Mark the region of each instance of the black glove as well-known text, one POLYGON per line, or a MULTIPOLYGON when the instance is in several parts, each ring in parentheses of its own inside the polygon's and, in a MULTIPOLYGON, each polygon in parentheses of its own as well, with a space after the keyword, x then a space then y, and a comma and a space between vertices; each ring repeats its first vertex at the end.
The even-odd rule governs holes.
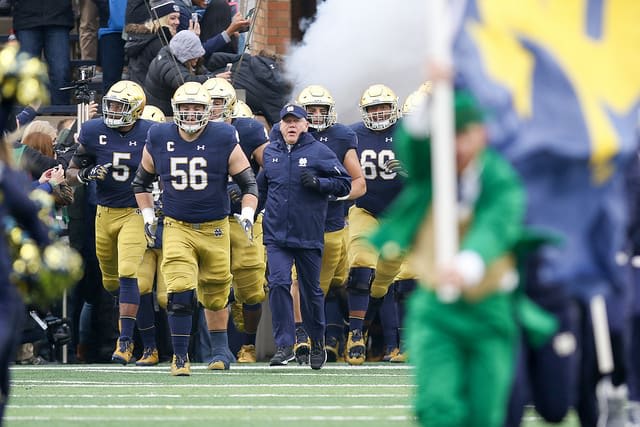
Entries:
POLYGON ((301 173, 301 181, 302 185, 308 188, 313 189, 320 192, 320 182, 318 177, 311 171, 305 168, 301 173))
POLYGON ((242 199, 242 194, 240 189, 238 185, 234 184, 227 186, 227 188, 228 194, 232 203, 241 203, 242 199))
POLYGON ((84 168, 78 172, 78 176, 81 182, 85 182, 105 179, 112 165, 111 162, 103 165, 96 165, 91 168, 84 168))
POLYGON ((402 164, 398 159, 392 159, 388 161, 384 164, 384 168, 386 172, 390 173, 394 173, 394 172, 404 177, 408 177, 408 174, 406 170, 402 164))

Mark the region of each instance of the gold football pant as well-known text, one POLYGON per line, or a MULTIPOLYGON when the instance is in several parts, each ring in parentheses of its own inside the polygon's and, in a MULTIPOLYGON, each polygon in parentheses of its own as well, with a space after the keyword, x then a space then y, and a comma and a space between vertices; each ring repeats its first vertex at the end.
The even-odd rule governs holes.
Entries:
POLYGON ((161 268, 166 284, 168 293, 177 293, 197 289, 198 300, 206 308, 213 311, 222 310, 227 304, 232 278, 230 270, 230 249, 229 226, 228 218, 197 224, 193 224, 166 217, 164 222, 163 241, 163 259, 161 268))
POLYGON ((253 229, 254 237, 253 242, 249 241, 242 228, 238 222, 233 217, 229 217, 231 254, 231 272, 233 276, 233 284, 235 298, 238 302, 250 305, 261 303, 265 298, 264 283, 265 285, 265 251, 262 241, 262 215, 259 215, 254 224, 253 229))
POLYGON ((102 273, 103 283, 104 288, 112 294, 119 289, 119 277, 132 278, 137 277, 137 273, 147 246, 144 231, 143 218, 136 208, 111 208, 98 205, 95 222, 96 242, 96 253, 102 273))
POLYGON ((375 278, 371 287, 370 295, 374 298, 381 298, 385 296, 390 286, 399 272, 402 262, 402 257, 392 260, 384 260, 379 257, 379 252, 368 242, 367 238, 378 226, 378 219, 364 209, 353 206, 349 211, 349 246, 348 248, 350 268, 364 267, 375 270, 375 278))

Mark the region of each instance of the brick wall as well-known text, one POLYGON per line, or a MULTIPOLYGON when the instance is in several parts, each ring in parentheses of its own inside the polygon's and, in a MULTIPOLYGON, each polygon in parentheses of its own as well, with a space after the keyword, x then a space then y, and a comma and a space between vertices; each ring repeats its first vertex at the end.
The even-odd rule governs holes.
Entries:
POLYGON ((262 0, 259 12, 256 19, 256 23, 253 35, 253 40, 251 46, 253 53, 257 53, 262 49, 266 49, 281 54, 285 54, 291 39, 291 0, 262 0))

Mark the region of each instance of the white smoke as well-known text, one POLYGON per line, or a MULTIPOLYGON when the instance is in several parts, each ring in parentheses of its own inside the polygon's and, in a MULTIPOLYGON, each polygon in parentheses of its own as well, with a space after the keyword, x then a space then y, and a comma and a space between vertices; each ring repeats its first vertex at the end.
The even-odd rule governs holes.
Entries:
POLYGON ((399 98, 401 106, 407 95, 416 90, 426 77, 426 0, 328 0, 319 4, 315 21, 307 30, 301 44, 291 47, 285 62, 286 75, 294 85, 292 99, 307 85, 318 84, 325 86, 335 98, 339 122, 349 124, 360 120, 358 103, 364 90, 371 85, 380 83, 389 86, 399 98))

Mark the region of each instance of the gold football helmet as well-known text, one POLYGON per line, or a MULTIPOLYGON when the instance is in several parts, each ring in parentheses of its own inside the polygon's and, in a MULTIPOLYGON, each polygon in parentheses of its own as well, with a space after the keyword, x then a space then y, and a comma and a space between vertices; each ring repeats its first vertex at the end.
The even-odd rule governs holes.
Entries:
POLYGON ((255 116, 252 111, 250 107, 243 101, 238 99, 236 102, 232 115, 232 118, 254 118, 255 116))
POLYGON ((319 85, 310 85, 303 89, 297 97, 297 103, 303 106, 307 111, 309 119, 309 126, 317 130, 321 131, 335 124, 337 120, 337 114, 335 110, 335 101, 327 89, 319 85), (326 112, 319 114, 316 112, 310 111, 310 106, 315 106, 326 107, 326 112))
POLYGON ((125 127, 134 124, 141 114, 146 104, 146 96, 141 86, 134 82, 126 80, 122 80, 112 85, 102 100, 103 120, 106 126, 113 128, 125 127))
POLYGON ((424 92, 420 89, 419 89, 409 94, 404 103, 402 109, 402 115, 405 116, 413 114, 420 105, 425 102, 428 98, 428 94, 424 92))
POLYGON ((432 82, 430 81, 425 81, 425 82, 421 84, 418 90, 426 94, 426 95, 430 95, 432 91, 432 82))
POLYGON ((158 107, 151 105, 146 105, 143 110, 140 118, 156 122, 163 123, 167 120, 163 112, 158 107))
POLYGON ((207 125, 211 112, 211 98, 208 92, 203 85, 197 82, 187 82, 178 88, 175 92, 171 101, 174 121, 179 128, 188 133, 195 133, 207 125), (203 109, 185 108, 186 105, 202 105, 203 109))
POLYGON ((365 90, 360 100, 359 105, 364 125, 371 130, 378 131, 386 129, 393 125, 397 120, 399 115, 398 106, 398 98, 394 92, 387 86, 381 84, 377 84, 371 86, 365 90), (373 106, 376 111, 369 111, 373 106), (386 106, 386 108, 377 106, 386 106))
POLYGON ((232 117, 234 107, 237 101, 236 91, 233 87, 227 80, 220 78, 211 78, 203 83, 203 85, 210 95, 212 102, 211 116, 210 120, 215 121, 223 121, 232 117))

